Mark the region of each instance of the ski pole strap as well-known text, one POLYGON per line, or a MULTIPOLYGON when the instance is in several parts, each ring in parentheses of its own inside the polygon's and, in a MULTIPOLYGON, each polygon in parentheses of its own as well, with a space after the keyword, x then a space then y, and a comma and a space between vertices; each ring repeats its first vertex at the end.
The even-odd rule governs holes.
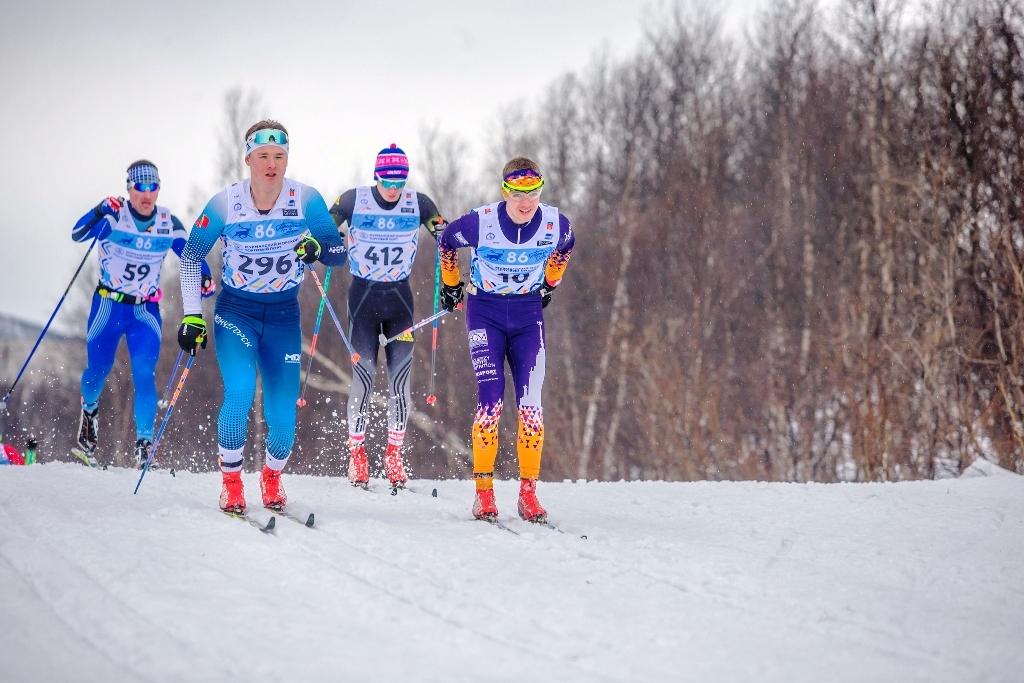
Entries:
POLYGON ((159 302, 162 298, 162 289, 158 287, 157 292, 149 296, 144 296, 132 295, 108 288, 101 284, 96 287, 96 293, 103 298, 110 299, 119 303, 124 303, 130 305, 137 305, 152 302, 159 302))

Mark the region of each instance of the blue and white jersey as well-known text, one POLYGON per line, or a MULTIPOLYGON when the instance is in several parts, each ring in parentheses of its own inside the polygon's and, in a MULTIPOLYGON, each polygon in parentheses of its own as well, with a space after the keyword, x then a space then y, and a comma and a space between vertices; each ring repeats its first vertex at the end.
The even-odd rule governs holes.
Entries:
MULTIPOLYGON (((156 294, 159 284, 162 263, 174 240, 187 238, 187 234, 180 224, 175 227, 169 208, 156 206, 152 222, 147 226, 138 225, 130 212, 129 206, 126 202, 120 209, 117 220, 109 234, 97 244, 100 269, 100 282, 103 286, 129 295, 146 297, 156 294)), ((113 217, 107 217, 107 221, 114 223, 113 217)))
POLYGON ((267 303, 280 302, 296 297, 305 271, 305 265, 293 250, 307 231, 322 245, 321 261, 328 265, 344 265, 346 251, 320 193, 310 186, 286 178, 275 205, 265 214, 255 208, 248 179, 230 186, 212 198, 194 225, 182 255, 182 288, 185 315, 201 315, 198 265, 218 240, 222 240, 223 271, 222 286, 240 297, 267 303))
POLYGON ((560 233, 559 213, 557 208, 546 204, 540 204, 541 224, 533 238, 521 244, 514 243, 505 236, 499 225, 498 213, 500 202, 474 209, 479 218, 479 233, 477 246, 472 250, 471 271, 471 281, 477 288, 487 292, 501 294, 526 294, 539 288, 543 281, 547 260, 556 247, 560 233))
POLYGON ((393 282, 407 279, 411 272, 417 249, 421 219, 418 197, 416 191, 404 190, 397 204, 390 210, 380 207, 374 198, 371 186, 357 188, 348 237, 349 263, 351 272, 354 276, 379 282, 393 282))

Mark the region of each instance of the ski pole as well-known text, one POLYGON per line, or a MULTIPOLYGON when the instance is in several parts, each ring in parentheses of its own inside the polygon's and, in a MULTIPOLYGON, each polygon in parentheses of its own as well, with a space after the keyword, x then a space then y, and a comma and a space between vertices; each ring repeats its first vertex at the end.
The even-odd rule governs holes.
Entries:
MULTIPOLYGON (((440 318, 453 311, 445 309, 417 323, 398 334, 388 338, 383 333, 378 336, 382 347, 404 335, 408 334, 429 324, 434 323, 440 318)), ((456 310, 462 310, 462 302, 456 305, 456 310)))
POLYGON ((157 434, 133 494, 136 494, 149 467, 159 444, 164 430, 173 411, 191 367, 195 358, 194 349, 189 357, 178 383, 168 408, 157 434))
MULTIPOLYGON (((324 308, 324 300, 322 299, 319 305, 317 317, 309 353, 309 360, 302 386, 300 397, 297 401, 297 406, 302 407, 306 405, 304 397, 307 383, 311 368, 324 308)), ((332 272, 332 268, 328 267, 324 282, 324 291, 326 292, 329 287, 332 272)))
POLYGON ((180 350, 180 351, 173 369, 168 381, 163 397, 158 404, 160 408, 166 408, 168 404, 167 398, 170 392, 173 381, 179 367, 185 349, 180 350))
MULTIPOLYGON (((429 405, 433 405, 437 399, 434 393, 434 386, 436 370, 436 356, 438 329, 437 321, 434 320, 432 327, 431 367, 429 392, 426 400, 429 405)), ((433 314, 438 313, 439 301, 440 277, 441 273, 440 264, 440 246, 438 245, 436 257, 435 274, 435 281, 433 305, 433 314)))
POLYGON ((72 286, 83 268, 88 257, 99 238, 99 233, 98 231, 69 283, 63 295, 54 310, 18 374, 16 379, 7 392, 0 407, 0 412, 5 412, 7 409, 7 404, 14 389, 19 381, 50 326, 61 306, 65 300, 72 286))
POLYGON ((350 354, 351 361, 357 364, 360 357, 353 348, 332 306, 327 297, 326 291, 314 269, 311 266, 307 269, 312 276, 320 292, 322 299, 326 306, 350 354))

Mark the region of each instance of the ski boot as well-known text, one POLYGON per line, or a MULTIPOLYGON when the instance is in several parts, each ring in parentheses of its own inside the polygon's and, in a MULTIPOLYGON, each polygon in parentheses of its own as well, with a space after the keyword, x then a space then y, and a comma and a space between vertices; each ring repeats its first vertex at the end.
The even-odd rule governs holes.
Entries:
POLYGON ((264 465, 261 472, 260 485, 264 507, 273 510, 278 511, 282 511, 287 501, 287 496, 281 482, 281 471, 273 469, 266 465, 264 465))
POLYGON ((407 478, 404 469, 400 446, 389 443, 384 456, 384 461, 386 474, 393 489, 405 488, 407 478))
POLYGON ((77 442, 78 447, 72 450, 73 454, 92 467, 99 467, 95 455, 98 438, 98 408, 88 412, 83 406, 81 417, 77 442))
POLYGON ((475 499, 472 510, 473 516, 477 519, 491 521, 496 521, 498 514, 493 489, 477 489, 475 499))
POLYGON ((226 512, 241 514, 245 512, 246 505, 243 484, 241 477, 241 472, 222 472, 223 481, 220 502, 220 509, 226 512))
POLYGON ((521 518, 526 521, 542 524, 546 522, 546 512, 539 502, 536 496, 536 491, 537 479, 521 479, 521 485, 518 502, 518 511, 521 518))
POLYGON ((350 460, 348 468, 348 479, 352 485, 368 490, 369 481, 367 455, 363 444, 354 445, 350 442, 349 446, 350 452, 350 460))
MULTIPOLYGON (((136 469, 141 469, 145 466, 149 456, 152 444, 148 439, 142 438, 136 442, 134 454, 136 469)), ((150 462, 150 469, 156 469, 156 462, 155 459, 150 462)))

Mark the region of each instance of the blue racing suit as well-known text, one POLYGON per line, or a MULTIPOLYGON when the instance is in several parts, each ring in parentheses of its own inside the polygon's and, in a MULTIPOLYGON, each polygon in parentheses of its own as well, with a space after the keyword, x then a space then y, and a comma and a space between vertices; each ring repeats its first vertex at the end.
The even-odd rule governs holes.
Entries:
POLYGON ((300 389, 301 335, 298 292, 306 267, 293 250, 303 235, 308 232, 321 244, 321 261, 332 267, 345 264, 347 253, 321 194, 311 187, 285 178, 283 188, 274 207, 265 213, 256 209, 251 196, 249 179, 235 184, 213 197, 195 223, 182 255, 181 280, 185 316, 202 316, 199 292, 200 264, 219 238, 223 243, 223 274, 221 291, 216 302, 213 328, 217 357, 224 384, 224 399, 218 418, 219 457, 223 472, 241 471, 250 410, 255 396, 257 367, 262 378, 264 414, 268 427, 266 464, 274 470, 283 470, 295 439, 295 408, 300 389))
MULTIPOLYGON (((157 399, 155 373, 161 342, 161 318, 158 303, 160 296, 159 283, 161 266, 167 251, 172 250, 180 257, 186 243, 187 233, 179 220, 164 207, 156 206, 152 215, 144 217, 127 202, 113 215, 94 208, 84 215, 73 228, 72 238, 80 243, 97 238, 100 269, 99 287, 93 297, 87 330, 88 365, 81 378, 82 405, 90 412, 96 409, 107 376, 112 368, 121 337, 126 336, 131 362, 134 390, 134 413, 137 439, 153 439, 157 399)), ((204 275, 210 272, 204 260, 201 265, 204 275)))

